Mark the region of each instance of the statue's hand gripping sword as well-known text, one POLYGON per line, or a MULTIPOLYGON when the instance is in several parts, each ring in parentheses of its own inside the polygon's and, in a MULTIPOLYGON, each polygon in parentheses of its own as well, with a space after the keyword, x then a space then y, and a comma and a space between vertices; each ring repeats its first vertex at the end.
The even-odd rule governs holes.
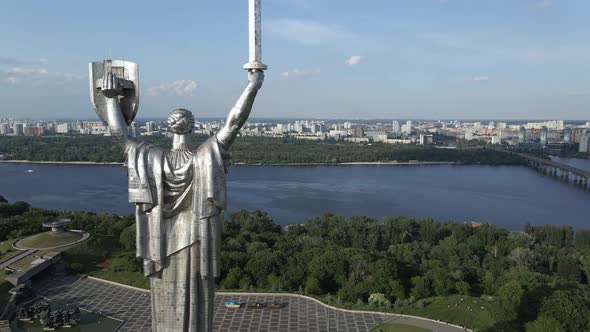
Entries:
POLYGON ((247 70, 252 70, 256 69, 261 70, 266 70, 267 66, 262 63, 261 46, 261 0, 249 0, 249 62, 242 67, 247 70))

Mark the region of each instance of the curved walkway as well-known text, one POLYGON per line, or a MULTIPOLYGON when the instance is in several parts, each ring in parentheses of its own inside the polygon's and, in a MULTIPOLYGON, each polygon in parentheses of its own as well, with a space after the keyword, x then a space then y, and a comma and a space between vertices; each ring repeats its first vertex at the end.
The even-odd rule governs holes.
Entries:
MULTIPOLYGON (((9 258, 5 260, 0 263, 0 270, 4 269, 10 265, 15 263, 24 258, 36 252, 38 250, 34 249, 27 249, 29 250, 25 250, 20 253, 9 258)), ((24 250, 22 249, 17 249, 20 250, 24 250)))
MULTIPOLYGON (((423 318, 403 315, 348 310, 331 307, 313 298, 294 294, 232 293, 218 292, 215 299, 214 331, 320 331, 333 332, 367 331, 372 327, 385 323, 398 323, 422 327, 438 332, 452 332, 465 331, 460 327, 423 318), (284 306, 280 309, 252 309, 246 308, 228 309, 222 304, 230 299, 242 302, 280 302, 284 306)), ((151 311, 149 291, 94 278, 81 278, 77 276, 66 276, 56 280, 49 278, 36 282, 33 286, 40 295, 56 301, 74 304, 91 311, 125 321, 118 331, 151 331, 151 311)))
POLYGON ((33 248, 20 246, 19 243, 20 242, 30 237, 40 234, 41 233, 38 233, 26 236, 19 239, 14 242, 13 241, 12 247, 19 250, 49 250, 62 248, 70 246, 84 242, 90 239, 91 235, 90 233, 82 231, 76 230, 70 230, 71 232, 80 233, 82 234, 82 237, 78 240, 74 242, 67 244, 57 246, 49 247, 33 248))

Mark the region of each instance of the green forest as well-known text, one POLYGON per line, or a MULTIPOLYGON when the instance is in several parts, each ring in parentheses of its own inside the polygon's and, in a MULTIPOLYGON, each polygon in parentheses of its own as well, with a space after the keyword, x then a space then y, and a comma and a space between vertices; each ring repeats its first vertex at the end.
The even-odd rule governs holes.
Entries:
MULTIPOLYGON (((467 164, 506 165, 524 165, 523 159, 515 155, 484 148, 442 149, 431 146, 407 145, 395 145, 379 143, 369 144, 345 143, 331 140, 323 141, 311 141, 283 138, 242 137, 235 142, 231 149, 232 162, 238 164, 275 164, 298 163, 331 164, 346 162, 380 162, 395 161, 406 162, 411 160, 457 162, 467 164)), ((125 158, 123 145, 117 143, 110 137, 87 135, 67 136, 18 137, 0 136, 0 159, 11 160, 50 161, 118 162, 123 162, 125 158)), ((171 139, 160 136, 148 136, 141 139, 161 147, 171 147, 171 139)), ((196 147, 207 138, 194 136, 192 144, 196 147)))
MULTIPOLYGON (((387 217, 380 221, 364 216, 345 217, 327 214, 285 227, 275 224, 271 216, 261 211, 242 211, 228 215, 223 225, 222 274, 218 281, 218 288, 227 290, 297 292, 315 297, 331 305, 348 308, 397 312, 439 319, 483 331, 590 331, 590 230, 575 230, 569 226, 526 226, 521 232, 497 228, 492 224, 469 224, 402 217, 387 217)), ((71 273, 87 273, 100 277, 141 287, 148 287, 148 283, 141 273, 141 264, 135 257, 135 226, 132 216, 119 217, 115 215, 33 209, 24 202, 10 203, 0 197, 0 241, 41 231, 41 221, 57 217, 72 218, 71 228, 85 230, 93 234, 92 240, 64 252, 71 273)))

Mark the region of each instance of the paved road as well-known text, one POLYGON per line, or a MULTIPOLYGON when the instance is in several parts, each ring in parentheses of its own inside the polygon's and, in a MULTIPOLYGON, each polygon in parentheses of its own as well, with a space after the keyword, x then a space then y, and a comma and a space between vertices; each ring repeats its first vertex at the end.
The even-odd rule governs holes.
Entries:
POLYGON ((0 270, 1 270, 12 264, 13 264, 22 259, 36 252, 38 250, 34 249, 30 249, 32 250, 27 250, 12 257, 0 263, 0 270))
MULTIPOLYGON (((214 331, 282 331, 317 331, 336 332, 367 331, 371 328, 384 322, 399 323, 424 327, 437 332, 453 332, 462 331, 459 328, 427 320, 375 313, 341 311, 324 305, 307 297, 271 294, 236 294, 218 293, 215 300, 214 331), (280 309, 251 309, 247 308, 227 309, 222 303, 231 299, 243 302, 281 302, 284 306, 280 309)), ((79 279, 74 276, 67 276, 56 279, 46 279, 35 282, 34 288, 41 295, 56 301, 71 304, 124 321, 119 331, 150 331, 151 319, 149 292, 125 287, 87 278, 79 279)))

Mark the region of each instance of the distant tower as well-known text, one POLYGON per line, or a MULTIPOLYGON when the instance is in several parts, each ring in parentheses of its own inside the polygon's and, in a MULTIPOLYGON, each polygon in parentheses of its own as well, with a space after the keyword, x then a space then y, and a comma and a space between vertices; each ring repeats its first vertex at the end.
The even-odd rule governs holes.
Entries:
POLYGON ((565 144, 569 144, 568 145, 573 143, 573 133, 571 129, 565 129, 564 131, 564 135, 563 140, 565 144))
POLYGON ((547 127, 542 127, 540 133, 540 142, 543 148, 546 148, 547 145, 548 131, 547 127))
POLYGON ((10 134, 10 127, 8 123, 0 123, 0 135, 6 135, 10 134))
POLYGON ((23 136, 24 134, 24 125, 21 123, 15 123, 13 129, 14 135, 19 136, 23 136))
POLYGON ((518 134, 518 139, 519 143, 524 143, 526 140, 526 132, 525 128, 521 126, 519 129, 518 134))
POLYGON ((590 133, 587 132, 589 131, 584 131, 581 136, 580 139, 579 152, 584 153, 589 153, 590 151, 590 133))
POLYGON ((131 123, 130 128, 130 133, 132 137, 137 137, 137 128, 136 123, 135 121, 131 123))
POLYGON ((407 121, 405 125, 402 126, 402 133, 408 135, 410 135, 412 131, 412 121, 407 121))
POLYGON ((399 134, 400 132, 400 125, 399 121, 393 121, 392 124, 392 133, 395 134, 399 134))
POLYGON ((147 122, 146 123, 146 131, 148 132, 152 132, 156 131, 156 126, 155 122, 151 121, 147 122))

